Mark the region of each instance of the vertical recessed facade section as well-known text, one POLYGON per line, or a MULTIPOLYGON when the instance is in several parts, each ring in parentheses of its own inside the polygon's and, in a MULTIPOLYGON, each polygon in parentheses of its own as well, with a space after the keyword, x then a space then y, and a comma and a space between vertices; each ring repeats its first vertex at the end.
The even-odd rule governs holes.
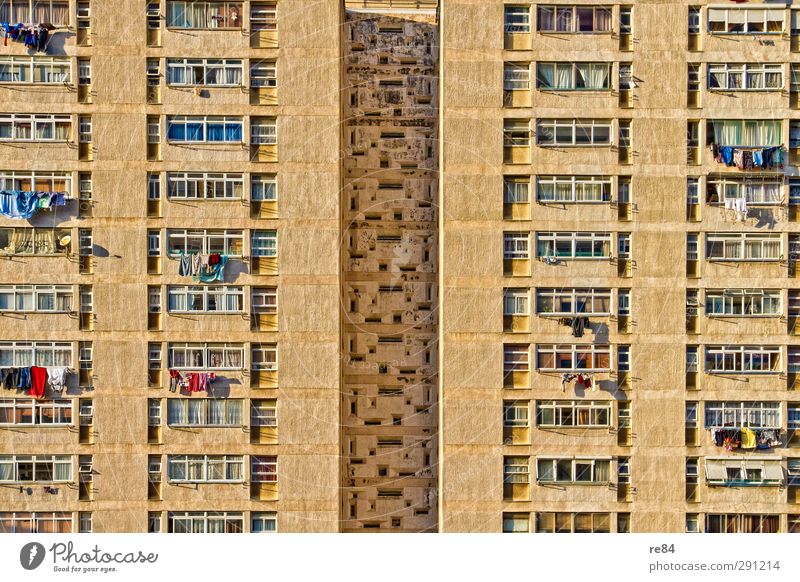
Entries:
POLYGON ((341 416, 342 424, 342 531, 436 531, 438 504, 437 476, 438 372, 437 195, 438 123, 438 34, 435 1, 420 9, 393 14, 378 7, 374 10, 351 10, 347 2, 343 32, 343 143, 341 203, 342 211, 342 334, 343 368, 341 416))

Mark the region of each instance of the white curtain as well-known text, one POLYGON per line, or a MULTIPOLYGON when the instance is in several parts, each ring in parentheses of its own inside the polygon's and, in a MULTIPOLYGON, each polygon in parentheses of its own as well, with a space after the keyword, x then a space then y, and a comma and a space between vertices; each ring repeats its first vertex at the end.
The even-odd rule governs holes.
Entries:
POLYGON ((571 63, 556 63, 556 72, 555 87, 559 89, 569 89, 574 88, 572 77, 573 73, 573 67, 571 63))
POLYGON ((595 461, 594 468, 594 482, 609 482, 609 468, 610 462, 605 460, 603 461, 595 461))
POLYGON ((183 425, 187 424, 188 419, 187 408, 184 404, 186 401, 171 399, 168 403, 168 424, 179 424, 183 425))
POLYGON ((54 481, 70 481, 72 477, 72 466, 71 462, 56 462, 54 465, 54 481))
POLYGON ((13 461, 4 461, 0 461, 0 481, 8 482, 9 481, 14 481, 14 465, 13 461))
POLYGON ((540 88, 554 88, 554 65, 550 64, 539 64, 537 67, 537 83, 540 88))

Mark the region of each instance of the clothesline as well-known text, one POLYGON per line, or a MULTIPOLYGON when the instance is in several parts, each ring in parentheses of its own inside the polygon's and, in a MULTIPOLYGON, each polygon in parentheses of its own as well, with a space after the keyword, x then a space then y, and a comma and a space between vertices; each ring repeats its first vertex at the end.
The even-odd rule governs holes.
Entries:
POLYGON ((774 146, 720 146, 715 143, 710 144, 714 160, 718 163, 722 163, 729 167, 735 166, 740 170, 750 170, 758 168, 765 169, 771 169, 775 167, 783 168, 783 149, 782 145, 774 146))
POLYGON ((7 21, 0 24, 4 32, 4 46, 8 46, 8 39, 19 42, 23 42, 26 47, 35 49, 38 52, 47 52, 47 44, 49 36, 49 29, 56 28, 51 25, 37 24, 36 25, 19 23, 15 25, 10 25, 7 21))
POLYGON ((185 390, 189 392, 195 392, 206 391, 210 384, 215 380, 216 376, 214 372, 193 372, 183 373, 178 370, 169 369, 170 381, 169 392, 176 392, 177 389, 185 390))
POLYGON ((28 390, 28 394, 37 398, 44 397, 45 384, 49 384, 52 390, 61 393, 66 385, 67 375, 73 371, 69 368, 60 366, 50 367, 31 366, 29 367, 8 367, 0 368, 0 383, 4 389, 28 390))
POLYGON ((190 276, 196 281, 206 283, 210 283, 215 281, 224 282, 224 268, 228 261, 228 256, 216 253, 207 254, 191 253, 185 253, 179 250, 178 275, 183 276, 190 276))
POLYGON ((26 191, 13 190, 0 190, 0 214, 9 218, 16 219, 30 219, 39 209, 49 209, 56 206, 65 206, 69 198, 67 192, 26 191))
POLYGON ((723 447, 730 451, 736 448, 747 449, 767 449, 781 445, 781 429, 751 429, 747 427, 739 428, 717 428, 711 429, 712 438, 716 446, 723 447))

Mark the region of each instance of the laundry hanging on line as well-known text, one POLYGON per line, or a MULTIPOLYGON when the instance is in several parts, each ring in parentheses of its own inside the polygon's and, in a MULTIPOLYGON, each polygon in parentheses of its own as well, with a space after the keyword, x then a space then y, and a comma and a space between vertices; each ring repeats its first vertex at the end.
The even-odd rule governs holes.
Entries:
POLYGON ((61 366, 42 367, 38 366, 28 367, 8 367, 0 368, 0 386, 7 390, 27 390, 29 395, 39 398, 44 397, 45 388, 48 384, 53 391, 61 393, 67 385, 68 375, 72 372, 69 368, 61 366))
POLYGON ((175 392, 178 390, 184 390, 188 392, 197 392, 206 391, 210 385, 216 378, 215 373, 203 372, 181 372, 177 370, 169 370, 170 380, 169 392, 175 392))
POLYGON ((717 163, 723 164, 729 167, 736 167, 740 170, 767 169, 782 168, 784 161, 783 146, 755 147, 748 148, 729 146, 719 146, 716 144, 711 144, 712 156, 717 163))
POLYGON ((723 447, 727 450, 742 449, 767 449, 781 445, 781 429, 766 429, 742 427, 741 429, 737 428, 717 428, 711 429, 712 438, 716 446, 723 447))
POLYGON ((30 219, 35 213, 41 209, 49 209, 59 206, 65 206, 68 201, 67 192, 22 191, 18 190, 0 190, 0 215, 14 219, 30 219))
POLYGON ((46 53, 48 42, 50 35, 50 30, 56 28, 49 24, 26 24, 20 23, 13 25, 3 21, 0 26, 3 30, 4 38, 3 46, 8 46, 8 39, 17 42, 22 42, 26 48, 31 48, 38 52, 46 53))
POLYGON ((224 282, 224 270, 228 260, 228 256, 215 253, 210 254, 188 253, 180 253, 178 260, 178 274, 181 276, 191 276, 195 282, 207 283, 216 282, 224 282))

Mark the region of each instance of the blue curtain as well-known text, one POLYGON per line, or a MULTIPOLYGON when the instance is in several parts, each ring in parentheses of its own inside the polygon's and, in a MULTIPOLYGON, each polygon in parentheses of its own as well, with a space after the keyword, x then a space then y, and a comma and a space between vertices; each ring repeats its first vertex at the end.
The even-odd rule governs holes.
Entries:
POLYGON ((203 123, 196 123, 188 122, 186 125, 186 141, 203 141, 203 123))
POLYGON ((167 136, 168 140, 173 141, 185 141, 186 139, 185 125, 182 123, 176 123, 168 122, 167 136))
POLYGON ((225 123, 225 141, 230 142, 240 142, 243 140, 242 133, 243 129, 242 122, 236 123, 225 123))
POLYGON ((207 127, 208 134, 207 141, 212 142, 221 142, 225 141, 225 132, 224 125, 220 123, 215 123, 213 124, 209 123, 207 127))

